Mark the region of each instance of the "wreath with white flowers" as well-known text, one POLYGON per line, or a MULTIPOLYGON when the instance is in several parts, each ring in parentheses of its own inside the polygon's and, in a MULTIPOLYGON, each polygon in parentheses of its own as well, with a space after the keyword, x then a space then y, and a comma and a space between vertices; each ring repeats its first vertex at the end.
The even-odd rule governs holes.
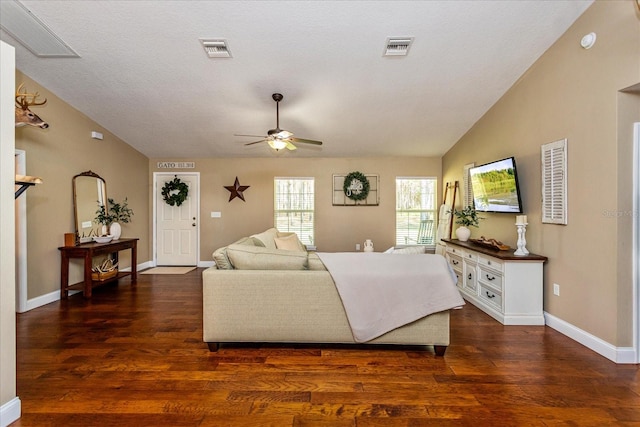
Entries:
POLYGON ((348 174, 345 178, 343 186, 343 190, 345 195, 351 200, 358 201, 366 199, 369 193, 370 187, 369 181, 363 173, 356 171, 348 174))
POLYGON ((165 202, 171 206, 179 206, 187 199, 188 195, 188 185, 180 180, 176 175, 173 180, 166 182, 162 189, 162 195, 165 202))

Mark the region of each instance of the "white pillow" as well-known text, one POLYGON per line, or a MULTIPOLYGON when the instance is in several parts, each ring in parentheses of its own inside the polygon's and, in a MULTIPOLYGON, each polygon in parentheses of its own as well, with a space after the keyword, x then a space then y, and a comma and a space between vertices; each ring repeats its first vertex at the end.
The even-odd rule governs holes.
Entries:
POLYGON ((256 238, 262 242, 266 248, 273 249, 277 249, 275 244, 274 239, 277 235, 278 232, 276 228, 271 228, 263 232, 249 237, 256 238))
POLYGON ((296 234, 291 234, 291 235, 279 237, 275 237, 274 240, 277 249, 281 249, 283 250, 303 252, 301 245, 298 238, 296 234))

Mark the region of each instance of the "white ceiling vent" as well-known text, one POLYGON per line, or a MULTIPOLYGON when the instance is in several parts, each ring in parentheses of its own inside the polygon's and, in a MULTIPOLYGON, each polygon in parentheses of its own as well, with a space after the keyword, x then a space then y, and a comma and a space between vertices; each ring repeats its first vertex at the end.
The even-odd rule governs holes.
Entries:
POLYGON ((201 42, 205 51, 210 58, 230 58, 231 54, 225 39, 200 39, 201 42))
POLYGON ((413 41, 413 37, 391 37, 387 39, 383 56, 406 56, 413 41))

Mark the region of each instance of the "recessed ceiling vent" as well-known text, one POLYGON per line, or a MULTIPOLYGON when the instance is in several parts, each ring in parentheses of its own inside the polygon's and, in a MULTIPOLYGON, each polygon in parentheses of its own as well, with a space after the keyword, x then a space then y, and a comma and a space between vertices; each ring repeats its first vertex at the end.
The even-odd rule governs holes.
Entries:
POLYGON ((225 39, 200 39, 201 42, 205 51, 210 58, 230 58, 231 54, 225 39))
POLYGON ((413 41, 413 37, 391 37, 387 39, 383 56, 406 56, 413 41))

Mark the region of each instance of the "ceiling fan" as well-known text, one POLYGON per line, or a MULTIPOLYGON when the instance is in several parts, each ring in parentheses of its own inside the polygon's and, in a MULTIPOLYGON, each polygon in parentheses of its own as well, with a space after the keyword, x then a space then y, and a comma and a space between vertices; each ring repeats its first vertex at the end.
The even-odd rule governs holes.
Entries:
POLYGON ((237 134, 235 136, 258 137, 263 138, 257 141, 247 143, 244 145, 251 145, 263 142, 267 142, 271 148, 277 151, 286 148, 289 150, 295 150, 297 147, 293 144, 298 143, 303 143, 317 145, 322 145, 321 141, 312 140, 294 137, 294 134, 286 130, 280 129, 279 124, 279 102, 283 99, 283 95, 279 93, 275 93, 271 95, 276 104, 276 128, 268 130, 267 135, 265 136, 237 134))

